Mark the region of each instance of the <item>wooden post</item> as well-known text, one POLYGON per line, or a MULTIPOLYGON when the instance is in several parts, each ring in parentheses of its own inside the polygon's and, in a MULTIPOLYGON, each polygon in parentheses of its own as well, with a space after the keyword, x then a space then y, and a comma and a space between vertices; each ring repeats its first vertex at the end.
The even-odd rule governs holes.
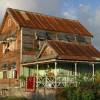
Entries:
POLYGON ((95 71, 94 66, 94 65, 93 63, 92 66, 92 72, 93 70, 92 74, 94 80, 95 71))
POLYGON ((38 75, 39 77, 38 73, 39 65, 37 63, 37 77, 36 75, 37 83, 37 89, 38 87, 38 75))
POLYGON ((77 79, 76 81, 77 75, 77 63, 75 63, 75 78, 76 88, 77 86, 77 79))
POLYGON ((57 67, 57 62, 55 62, 55 88, 57 88, 57 69, 56 71, 57 67))
POLYGON ((77 63, 75 63, 75 76, 77 76, 77 63))

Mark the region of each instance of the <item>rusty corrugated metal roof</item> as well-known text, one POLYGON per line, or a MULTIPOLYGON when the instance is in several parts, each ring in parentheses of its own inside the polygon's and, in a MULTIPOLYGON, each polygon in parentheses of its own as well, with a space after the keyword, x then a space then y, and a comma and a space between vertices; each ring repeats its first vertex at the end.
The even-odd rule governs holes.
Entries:
POLYGON ((11 15, 12 13, 12 15, 17 22, 18 22, 20 26, 29 28, 38 29, 52 31, 62 32, 75 34, 83 35, 87 36, 91 36, 93 35, 89 32, 88 31, 79 21, 75 20, 66 19, 57 17, 51 16, 46 15, 32 12, 25 11, 13 9, 12 8, 8 8, 7 10, 11 15))
POLYGON ((95 48, 91 45, 78 44, 74 43, 68 43, 59 41, 55 41, 51 40, 49 42, 48 40, 49 46, 50 44, 53 48, 58 54, 58 59, 74 60, 80 60, 85 61, 83 60, 91 61, 89 60, 94 61, 98 61, 99 60, 100 62, 100 52, 95 48))

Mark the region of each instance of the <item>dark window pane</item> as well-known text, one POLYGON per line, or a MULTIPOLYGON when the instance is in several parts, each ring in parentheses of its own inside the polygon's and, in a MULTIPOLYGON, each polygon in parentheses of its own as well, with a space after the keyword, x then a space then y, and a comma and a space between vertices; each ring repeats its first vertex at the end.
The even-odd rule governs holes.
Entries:
POLYGON ((76 36, 77 41, 82 43, 86 43, 86 40, 84 36, 76 36))
POLYGON ((7 79, 7 71, 3 71, 3 78, 6 79, 7 79))
POLYGON ((58 33, 58 39, 61 40, 68 41, 69 42, 74 41, 74 36, 64 33, 60 33, 59 35, 58 33))
POLYGON ((47 32, 46 33, 47 39, 50 40, 56 39, 56 34, 55 33, 47 32))
POLYGON ((37 39, 43 40, 46 39, 46 32, 37 32, 36 37, 37 35, 37 39))

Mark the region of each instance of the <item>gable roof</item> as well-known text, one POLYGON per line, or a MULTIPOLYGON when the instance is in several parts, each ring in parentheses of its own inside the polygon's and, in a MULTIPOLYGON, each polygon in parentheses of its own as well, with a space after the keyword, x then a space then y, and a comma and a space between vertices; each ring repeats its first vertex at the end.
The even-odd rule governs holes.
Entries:
POLYGON ((7 9, 7 13, 11 14, 12 16, 21 27, 23 27, 35 29, 45 30, 52 31, 63 32, 65 33, 76 34, 88 36, 92 36, 93 35, 89 32, 88 31, 78 20, 74 20, 61 18, 52 16, 50 16, 38 13, 25 11, 15 9, 9 8, 7 9))
POLYGON ((49 44, 57 53, 58 54, 57 59, 68 60, 85 61, 100 61, 100 52, 95 48, 91 45, 78 44, 74 43, 68 43, 59 41, 55 41, 51 40, 49 42, 48 40, 47 46, 49 44))

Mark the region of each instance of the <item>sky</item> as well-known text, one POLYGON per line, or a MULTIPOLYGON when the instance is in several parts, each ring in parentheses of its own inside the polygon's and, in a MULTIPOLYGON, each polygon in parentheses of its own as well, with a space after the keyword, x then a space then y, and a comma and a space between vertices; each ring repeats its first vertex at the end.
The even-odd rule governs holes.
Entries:
POLYGON ((0 0, 0 25, 2 22, 2 20, 6 10, 8 7, 13 8, 25 10, 29 11, 42 13, 55 16, 62 17, 70 19, 75 19, 80 21, 88 30, 89 31, 93 34, 94 38, 93 36, 93 44, 96 48, 100 50, 100 38, 99 40, 100 36, 100 0, 0 0))

